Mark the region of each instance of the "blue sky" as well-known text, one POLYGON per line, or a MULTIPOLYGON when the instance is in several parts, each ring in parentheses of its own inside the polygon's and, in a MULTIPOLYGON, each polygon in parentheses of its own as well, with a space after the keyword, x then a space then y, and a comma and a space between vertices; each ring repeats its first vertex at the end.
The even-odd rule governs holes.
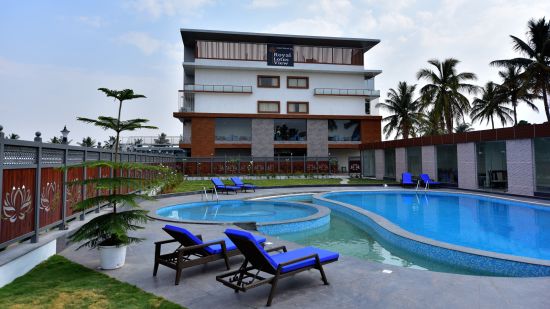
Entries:
MULTIPOLYGON (((177 90, 182 88, 182 45, 179 28, 199 28, 244 31, 377 38, 383 41, 366 55, 366 68, 384 70, 375 83, 383 95, 400 80, 416 83, 415 75, 428 59, 454 57, 462 61, 458 69, 476 73, 479 78, 476 84, 483 85, 489 80, 498 81, 497 70, 487 64, 492 60, 514 56, 508 34, 524 37, 528 19, 542 17, 544 12, 550 12, 550 1, 464 0, 429 1, 413 0, 379 1, 369 0, 272 1, 160 0, 106 1, 8 1, 1 1, 0 21, 0 122, 6 133, 16 132, 24 139, 32 139, 36 130, 42 131, 45 140, 54 137, 66 123, 75 142, 88 134, 103 142, 108 133, 76 121, 77 116, 115 115, 116 106, 95 89, 99 87, 118 88, 131 88, 149 98, 128 103, 124 108, 124 117, 145 117, 159 127, 159 131, 143 130, 135 135, 156 135, 162 131, 170 135, 180 135, 180 123, 170 115, 177 109, 177 90)), ((535 122, 544 122, 544 116, 521 108, 519 118, 535 122)), ((481 129, 486 125, 475 124, 481 129)))

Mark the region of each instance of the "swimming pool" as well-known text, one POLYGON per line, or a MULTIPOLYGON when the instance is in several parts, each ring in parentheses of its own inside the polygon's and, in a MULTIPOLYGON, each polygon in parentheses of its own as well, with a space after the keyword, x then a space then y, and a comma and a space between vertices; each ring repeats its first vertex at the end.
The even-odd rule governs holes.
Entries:
POLYGON ((314 207, 297 203, 282 202, 276 201, 254 201, 232 200, 226 200, 217 202, 201 202, 181 204, 161 208, 156 211, 157 216, 169 219, 185 221, 216 222, 234 223, 247 222, 254 222, 258 223, 275 222, 309 217, 317 213, 318 209, 314 207))
POLYGON ((323 198, 356 206, 381 216, 403 229, 414 234, 450 244, 481 250, 545 260, 550 260, 550 208, 527 203, 476 195, 438 192, 430 192, 426 193, 380 191, 376 192, 336 192, 324 194, 323 198))

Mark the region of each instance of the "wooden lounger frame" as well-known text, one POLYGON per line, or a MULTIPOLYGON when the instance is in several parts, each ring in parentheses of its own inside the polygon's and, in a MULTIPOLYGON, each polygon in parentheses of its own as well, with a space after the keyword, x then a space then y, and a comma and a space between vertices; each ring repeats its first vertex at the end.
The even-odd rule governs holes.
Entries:
MULTIPOLYGON (((265 273, 265 272, 252 266, 248 266, 249 261, 245 258, 243 263, 238 270, 227 272, 216 276, 216 280, 233 289, 237 293, 240 291, 245 292, 250 289, 266 284, 271 284, 271 289, 268 298, 266 306, 271 306, 278 280, 289 277, 301 272, 312 269, 316 269, 320 271, 321 279, 325 285, 330 285, 323 269, 323 265, 336 261, 332 260, 322 263, 317 253, 305 256, 279 264, 276 273, 266 273, 272 275, 268 277, 259 276, 260 272, 265 273), (302 261, 307 260, 315 257, 315 264, 284 273, 282 273, 283 267, 302 261)), ((287 252, 286 246, 284 246, 267 249, 266 252, 270 252, 282 250, 283 252, 287 252)))

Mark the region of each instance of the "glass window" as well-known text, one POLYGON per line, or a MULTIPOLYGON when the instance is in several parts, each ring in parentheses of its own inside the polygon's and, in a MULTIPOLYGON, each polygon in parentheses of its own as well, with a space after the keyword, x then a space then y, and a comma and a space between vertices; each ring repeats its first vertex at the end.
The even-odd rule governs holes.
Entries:
POLYGON ((370 99, 365 99, 365 114, 370 115, 370 111, 371 107, 370 99))
POLYGON ((251 119, 241 118, 215 118, 215 137, 216 141, 230 141, 234 142, 243 141, 251 141, 251 119))
POLYGON ((258 113, 280 113, 280 103, 277 101, 259 101, 258 104, 258 113))
POLYGON ((437 167, 437 178, 439 182, 450 184, 457 184, 458 182, 457 154, 457 145, 436 145, 437 167))
POLYGON ((393 149, 385 149, 384 152, 384 163, 385 161, 384 168, 384 177, 387 178, 395 179, 396 167, 395 149, 391 148, 393 149))
POLYGON ((364 150, 362 153, 363 158, 362 163, 362 172, 364 177, 375 177, 375 150, 371 149, 367 150, 364 150))
POLYGON ((309 111, 309 106, 308 102, 288 102, 287 105, 287 113, 302 113, 307 114, 309 111))
POLYGON ((274 119, 274 141, 307 141, 307 121, 304 119, 274 119))
MULTIPOLYGON (((421 147, 408 147, 410 148, 406 148, 407 162, 407 170, 413 175, 417 176, 421 174, 422 172, 422 154, 421 147)), ((434 175, 429 175, 432 176, 434 175)))
POLYGON ((360 126, 360 122, 357 120, 337 120, 330 119, 328 122, 328 141, 361 141, 360 126))
POLYGON ((478 183, 479 188, 486 189, 507 189, 507 175, 506 152, 506 145, 504 141, 497 141, 495 142, 485 142, 477 143, 476 147, 477 153, 477 161, 478 183))
POLYGON ((536 177, 535 181, 536 191, 539 192, 550 192, 550 137, 544 138, 538 138, 534 139, 535 159, 535 171, 536 177))
POLYGON ((279 88, 280 86, 280 77, 278 76, 258 76, 257 82, 257 86, 261 88, 279 88))
POLYGON ((309 82, 308 77, 296 77, 290 76, 288 77, 287 78, 287 88, 294 88, 305 89, 309 88, 309 82))

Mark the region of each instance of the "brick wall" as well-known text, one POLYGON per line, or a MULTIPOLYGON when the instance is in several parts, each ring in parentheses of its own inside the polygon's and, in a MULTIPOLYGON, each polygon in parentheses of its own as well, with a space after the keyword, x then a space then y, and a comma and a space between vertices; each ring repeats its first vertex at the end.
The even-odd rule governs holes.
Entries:
POLYGON ((307 122, 307 156, 316 157, 324 157, 328 156, 328 120, 313 120, 309 119, 307 122))
POLYGON ((251 155, 255 157, 270 157, 274 156, 273 135, 274 137, 274 123, 273 119, 252 119, 252 142, 251 155))
POLYGON ((191 155, 194 157, 209 157, 215 154, 215 149, 214 141, 215 137, 215 118, 193 118, 191 125, 191 129, 193 133, 192 139, 191 150, 191 155))
POLYGON ((524 195, 534 195, 534 175, 533 171, 534 165, 534 158, 532 140, 530 139, 519 139, 517 140, 507 140, 506 143, 507 168, 508 180, 508 193, 524 195))
POLYGON ((475 143, 458 143, 457 146, 458 175, 458 184, 459 188, 468 189, 478 189, 477 182, 476 150, 475 143))

